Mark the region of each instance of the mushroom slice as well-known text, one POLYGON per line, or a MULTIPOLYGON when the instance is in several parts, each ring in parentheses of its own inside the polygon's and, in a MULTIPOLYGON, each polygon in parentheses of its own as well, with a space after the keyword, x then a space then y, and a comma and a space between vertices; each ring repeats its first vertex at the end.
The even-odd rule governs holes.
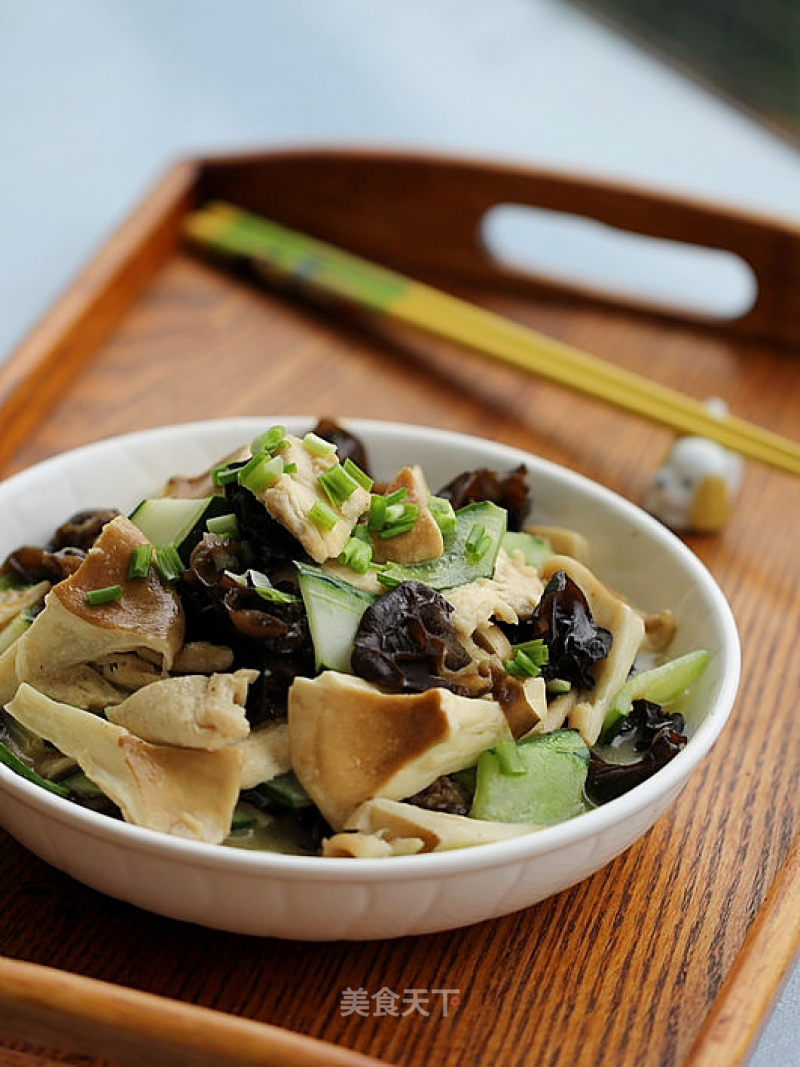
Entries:
POLYGON ((231 674, 193 675, 162 679, 134 693, 116 706, 107 708, 106 715, 110 721, 127 729, 138 737, 156 744, 169 745, 212 751, 242 741, 250 731, 244 708, 249 684, 259 676, 257 670, 241 669, 231 674))
POLYGON ((61 752, 75 759, 83 771, 121 810, 125 820, 139 826, 209 843, 220 844, 228 834, 238 794, 241 769, 240 754, 232 747, 210 752, 153 745, 136 737, 125 729, 88 712, 54 701, 27 684, 22 684, 6 710, 25 727, 54 744, 61 752))
POLYGON ((235 746, 242 756, 241 789, 250 789, 291 770, 291 765, 288 724, 284 722, 272 722, 251 731, 247 737, 240 741, 235 746))
POLYGON ((569 556, 586 566, 590 566, 590 546, 586 537, 573 529, 558 526, 538 525, 525 525, 524 531, 548 542, 554 553, 569 556))
POLYGON ((665 609, 657 614, 644 615, 645 637, 642 650, 650 652, 661 652, 670 644, 677 630, 677 622, 673 612, 669 609, 665 609))
POLYGON ((377 535, 373 537, 373 559, 377 562, 391 561, 402 564, 413 564, 439 558, 444 553, 444 543, 441 531, 429 507, 429 491, 421 468, 416 465, 412 467, 404 467, 384 491, 386 496, 399 489, 407 490, 403 503, 412 504, 419 508, 419 514, 410 531, 393 538, 383 540, 377 535))
POLYGON ((345 858, 387 858, 395 856, 416 854, 424 850, 424 841, 419 837, 401 838, 383 831, 376 833, 366 833, 359 831, 344 831, 322 841, 322 853, 324 857, 345 858))
POLYGON ((542 828, 537 824, 497 822, 475 819, 471 817, 431 811, 385 798, 368 800, 356 810, 348 821, 347 828, 367 833, 389 835, 399 839, 419 838, 424 842, 423 852, 450 850, 514 838, 542 828))
POLYGON ((269 487, 264 489, 258 496, 272 517, 288 529, 301 544, 315 562, 321 563, 341 553, 358 519, 370 506, 370 493, 359 485, 341 505, 333 509, 337 518, 331 530, 322 529, 308 516, 316 504, 331 508, 330 502, 318 481, 319 476, 334 467, 337 462, 335 455, 317 456, 310 453, 299 438, 287 433, 286 438, 288 444, 280 453, 287 465, 292 464, 296 467, 291 474, 284 473, 269 487))
POLYGON ((360 678, 327 671, 314 679, 296 678, 289 692, 288 718, 292 766, 296 776, 335 830, 342 827, 346 818, 364 801, 378 795, 398 799, 416 794, 440 776, 474 764, 481 752, 512 735, 498 702, 459 696, 439 687, 417 694, 389 694, 360 678))
POLYGON ((45 600, 45 607, 17 643, 16 670, 19 681, 37 682, 43 676, 76 664, 94 661, 110 653, 125 651, 140 651, 153 654, 167 672, 183 640, 185 621, 182 607, 176 593, 163 583, 153 568, 146 578, 128 579, 128 570, 133 549, 148 542, 136 526, 124 517, 119 517, 105 525, 94 546, 74 573, 51 589, 45 600), (119 584, 123 592, 122 599, 94 606, 87 603, 86 592, 119 584))
POLYGON ((613 641, 608 656, 594 665, 592 672, 595 679, 595 689, 578 694, 576 703, 569 713, 570 726, 579 730, 588 745, 593 745, 598 739, 608 705, 626 679, 644 639, 645 627, 641 616, 623 600, 604 586, 587 567, 567 556, 552 556, 542 566, 542 577, 545 582, 557 571, 563 571, 579 586, 586 598, 596 623, 612 632, 613 641))

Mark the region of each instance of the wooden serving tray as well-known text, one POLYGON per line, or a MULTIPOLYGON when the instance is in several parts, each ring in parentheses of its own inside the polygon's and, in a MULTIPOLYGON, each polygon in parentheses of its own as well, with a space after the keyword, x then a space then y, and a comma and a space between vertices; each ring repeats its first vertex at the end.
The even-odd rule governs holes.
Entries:
MULTIPOLYGON (((797 346, 800 342, 800 232, 790 225, 667 196, 554 173, 473 162, 387 153, 310 150, 186 162, 173 169, 0 372, 0 462, 6 474, 66 448, 130 429, 199 418, 277 412, 368 416, 436 425, 496 438, 577 469, 636 501, 672 438, 667 431, 582 397, 375 321, 308 308, 224 274, 182 248, 178 228, 187 208, 208 198, 224 198, 423 278, 697 397, 724 395, 733 411, 791 437, 800 425, 797 346), (734 323, 713 324, 500 269, 477 240, 477 226, 488 207, 501 202, 527 203, 585 215, 622 228, 735 250, 752 264, 761 288, 753 311, 734 323)), ((524 912, 459 931, 389 942, 314 944, 257 940, 178 924, 99 895, 47 866, 0 834, 0 949, 7 957, 0 981, 0 1063, 101 1062, 160 1062, 156 1042, 177 1039, 151 998, 126 1014, 126 1037, 119 1016, 105 1014, 109 991, 90 982, 53 1002, 52 973, 23 968, 23 960, 121 986, 228 1013, 232 1046, 237 1025, 274 1024, 397 1064, 712 1065, 741 1063, 791 960, 798 937, 798 858, 790 856, 797 815, 797 757, 800 750, 799 487, 790 477, 750 464, 735 516, 724 534, 690 539, 731 600, 744 643, 744 671, 738 704, 722 738, 674 808, 631 850, 584 883, 524 912), (457 988, 460 998, 445 1018, 437 997, 429 1016, 342 1015, 342 991, 457 988)))

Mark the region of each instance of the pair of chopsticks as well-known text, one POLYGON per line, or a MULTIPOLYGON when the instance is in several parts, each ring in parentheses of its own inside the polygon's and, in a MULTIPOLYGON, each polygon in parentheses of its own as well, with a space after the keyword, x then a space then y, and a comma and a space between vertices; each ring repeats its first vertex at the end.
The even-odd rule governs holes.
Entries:
POLYGON ((250 262, 261 274, 282 284, 292 280, 311 293, 332 296, 393 318, 469 348, 488 357, 538 375, 685 433, 708 437, 737 452, 795 475, 800 475, 800 444, 736 417, 714 414, 700 401, 600 359, 501 316, 367 260, 243 210, 222 202, 213 202, 186 217, 185 232, 194 243, 221 254, 250 262))

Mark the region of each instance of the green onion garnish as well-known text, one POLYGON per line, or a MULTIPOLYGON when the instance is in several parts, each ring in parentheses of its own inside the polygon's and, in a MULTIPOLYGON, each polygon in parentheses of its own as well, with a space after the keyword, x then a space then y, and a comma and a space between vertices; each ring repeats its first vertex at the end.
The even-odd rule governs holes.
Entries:
POLYGON ((128 577, 132 579, 139 578, 145 578, 149 573, 153 560, 154 547, 150 544, 142 544, 137 546, 132 553, 128 571, 128 577))
POLYGON ((385 524, 390 525, 399 521, 405 516, 405 505, 402 503, 395 503, 389 504, 387 499, 387 505, 385 515, 385 524))
POLYGON ((309 432, 304 435, 303 441, 304 447, 312 456, 321 457, 331 456, 336 450, 336 446, 320 437, 313 432, 309 432))
POLYGON ((389 506, 395 505, 406 499, 408 495, 408 491, 405 487, 401 487, 386 496, 385 499, 388 507, 389 506))
POLYGON ((370 531, 377 531, 383 528, 386 521, 387 501, 385 497, 379 495, 373 494, 371 498, 368 522, 368 527, 370 531))
POLYGON ((369 492, 372 488, 374 482, 349 456, 344 462, 343 469, 363 488, 369 492))
POLYGON ((309 519, 322 530, 331 531, 339 520, 339 516, 328 504, 323 501, 319 500, 313 506, 307 514, 309 519))
POLYGON ((284 474, 292 474, 297 472, 298 468, 297 463, 293 462, 284 462, 284 474))
POLYGON ((498 760, 498 767, 501 774, 507 776, 522 776, 527 773, 527 769, 521 757, 516 744, 513 740, 499 741, 495 748, 495 752, 498 760))
POLYGON ((541 672, 540 668, 549 662, 549 650, 542 640, 539 639, 512 646, 514 657, 504 661, 504 667, 509 674, 519 678, 530 678, 537 677, 541 672))
POLYGON ((156 549, 155 556, 156 565, 164 581, 169 583, 177 581, 184 573, 185 567, 174 544, 169 544, 156 549))
POLYGON ((93 606, 97 606, 108 603, 120 601, 123 597, 123 590, 121 585, 118 584, 92 590, 86 591, 86 600, 89 605, 93 606))
POLYGON ((278 425, 274 425, 265 432, 253 439, 250 446, 252 455, 255 456, 259 453, 264 451, 272 453, 278 449, 285 439, 286 435, 286 430, 284 426, 278 425))
POLYGON ((0 761, 21 776, 38 785, 62 797, 68 797, 70 793, 69 789, 40 775, 26 764, 4 743, 0 742, 0 761))
POLYGON ((434 496, 429 497, 429 508, 443 535, 446 536, 453 534, 457 527, 457 519, 454 510, 450 501, 440 497, 434 496))
POLYGON ((333 467, 318 476, 317 481, 326 494, 331 503, 337 507, 341 506, 359 487, 358 483, 348 474, 340 464, 336 463, 333 467))
POLYGON ((212 481, 215 486, 220 487, 233 483, 237 480, 241 466, 231 466, 223 464, 216 467, 212 468, 212 481))
POLYGON ((239 471, 238 478, 239 484, 256 494, 275 484, 284 472, 284 460, 279 456, 271 458, 264 451, 255 456, 243 467, 239 471))
POLYGON ((359 537, 351 536, 338 558, 338 562, 349 567, 357 573, 362 574, 366 573, 372 558, 372 546, 359 537))
POLYGON ((365 524, 360 524, 355 526, 351 532, 351 537, 356 538, 371 546, 372 544, 372 539, 368 528, 365 524))
POLYGON ((409 532, 414 528, 414 520, 409 522, 399 523, 386 527, 379 533, 379 537, 383 540, 391 539, 409 532))
POLYGON ((238 522, 235 514, 230 513, 209 518, 206 523, 208 531, 226 539, 238 540, 238 522))
POLYGON ((546 684, 546 691, 548 695, 562 695, 570 692, 572 687, 570 682, 565 679, 557 679, 559 678, 550 680, 546 684))

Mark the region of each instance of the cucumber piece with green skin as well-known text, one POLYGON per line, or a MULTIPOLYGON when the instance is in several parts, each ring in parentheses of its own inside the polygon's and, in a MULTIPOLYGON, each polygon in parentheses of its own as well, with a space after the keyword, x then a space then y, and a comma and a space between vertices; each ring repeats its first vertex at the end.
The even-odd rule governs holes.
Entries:
POLYGON ((483 501, 467 505, 456 512, 456 531, 446 545, 444 554, 439 558, 415 564, 388 563, 384 571, 394 584, 410 580, 422 582, 437 590, 445 590, 493 575, 497 557, 506 531, 507 511, 490 502, 483 501), (489 545, 479 558, 467 551, 466 542, 475 527, 483 527, 484 534, 489 540, 489 545))
POLYGON ((485 751, 478 760, 476 786, 470 817, 501 822, 523 822, 540 825, 549 825, 566 820, 587 810, 584 794, 584 787, 588 771, 590 752, 577 730, 559 730, 549 734, 534 735, 517 745, 517 751, 524 769, 524 774, 507 775, 502 772, 500 761, 493 750, 485 751))
POLYGON ((352 673, 350 662, 354 639, 362 616, 375 598, 370 594, 326 573, 316 566, 295 562, 299 577, 300 590, 307 613, 314 650, 317 670, 329 669, 345 673, 352 673))
POLYGON ((207 520, 229 512, 231 508, 224 497, 217 495, 198 499, 189 499, 166 497, 143 500, 130 514, 130 519, 148 539, 152 544, 158 547, 174 544, 184 563, 188 563, 189 554, 206 531, 207 520))
POLYGON ((37 785, 64 798, 69 797, 69 790, 62 785, 46 778, 39 774, 31 768, 8 747, 0 741, 0 761, 16 773, 37 785))
POLYGON ((18 615, 0 631, 0 654, 6 651, 17 639, 23 635, 30 626, 35 616, 24 610, 18 615))
POLYGON ((599 743, 607 744, 616 736, 632 708, 633 700, 644 699, 660 705, 670 704, 677 699, 698 680, 706 668, 711 656, 706 650, 696 650, 659 666, 632 676, 616 694, 606 714, 599 743))
POLYGON ((553 555, 553 551, 549 543, 541 538, 523 532, 507 531, 502 540, 502 548, 510 555, 515 551, 521 551, 525 558, 525 562, 529 565, 539 569, 548 558, 553 555))

